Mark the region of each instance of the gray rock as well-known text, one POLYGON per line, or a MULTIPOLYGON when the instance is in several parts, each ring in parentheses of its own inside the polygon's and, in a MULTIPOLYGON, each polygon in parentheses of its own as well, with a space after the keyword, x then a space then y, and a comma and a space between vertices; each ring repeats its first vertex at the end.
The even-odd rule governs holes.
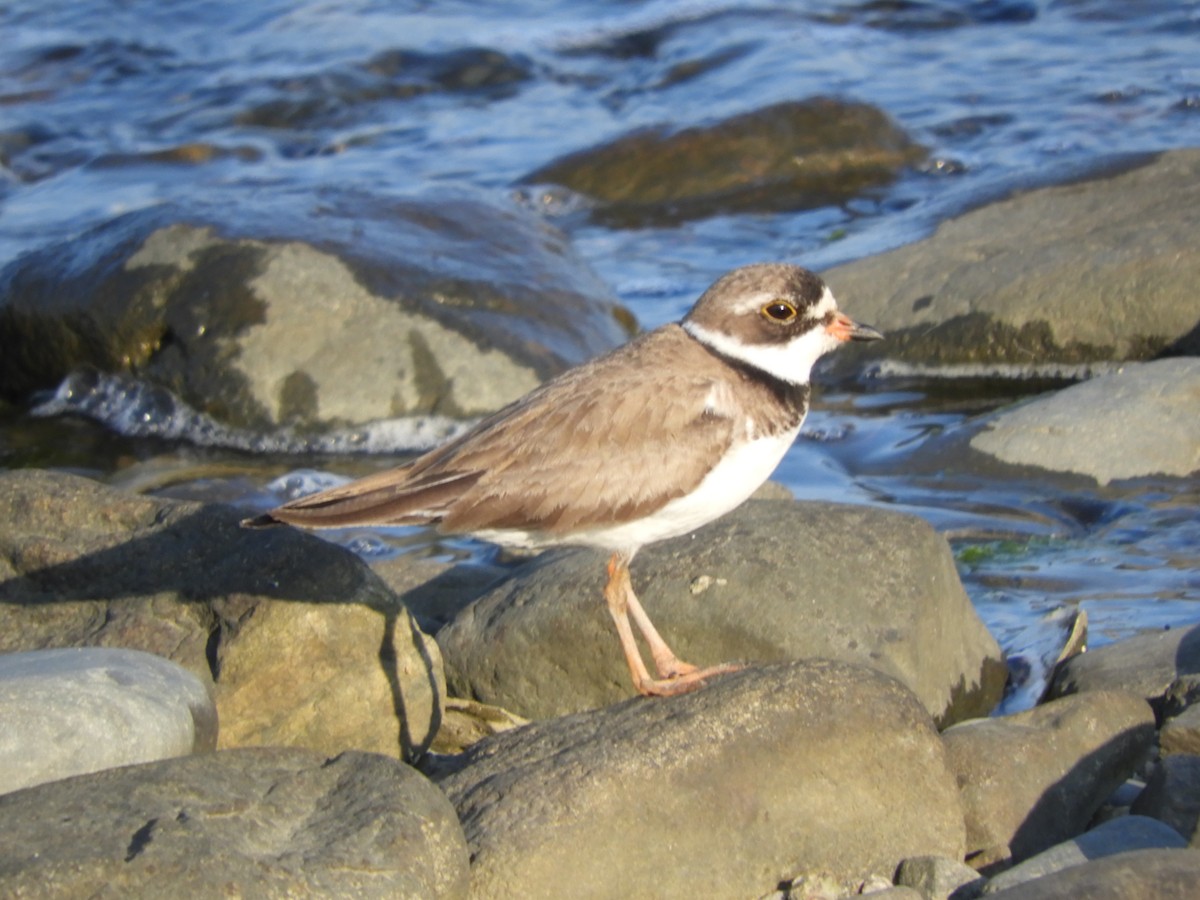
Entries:
POLYGON ((240 512, 226 507, 128 495, 80 477, 21 469, 0 476, 0 652, 74 646, 128 647, 170 658, 213 686, 221 724, 220 745, 279 743, 311 747, 331 754, 352 748, 417 757, 437 732, 444 681, 436 644, 418 630, 400 600, 353 554, 318 538, 289 529, 247 530, 239 527, 240 512))
POLYGON ((960 723, 942 734, 949 762, 958 779, 967 826, 968 855, 1007 844, 1014 859, 1020 861, 1081 833, 1097 809, 1128 776, 1151 747, 1154 737, 1154 718, 1147 704, 1135 695, 1113 691, 1088 693, 1051 702, 1019 714, 960 723))
POLYGON ((1131 813, 1149 816, 1164 822, 1195 845, 1200 841, 1200 830, 1197 826, 1200 821, 1200 756, 1185 754, 1173 754, 1159 760, 1147 780, 1146 787, 1131 806, 1131 813))
POLYGON ((913 887, 926 900, 945 900, 952 897, 956 900, 966 900, 970 897, 977 896, 985 881, 979 873, 958 859, 939 856, 922 856, 903 860, 898 868, 895 879, 897 885, 913 887))
POLYGON ((1200 880, 1200 851, 1182 849, 1178 850, 1140 850, 1123 853, 1069 868, 991 895, 992 900, 1126 900, 1194 900, 1200 880))
POLYGON ((190 898, 258 897, 465 898, 469 877, 465 842, 452 808, 440 791, 411 768, 381 755, 349 752, 332 759, 300 749, 260 748, 213 753, 105 771, 0 796, 0 815, 6 835, 0 845, 0 893, 7 897, 190 898))
POLYGON ((1094 478, 1101 484, 1123 479, 1163 474, 1184 477, 1200 469, 1200 360, 1193 357, 1126 365, 1119 372, 1101 376, 990 416, 982 431, 970 440, 970 446, 1006 463, 1081 474, 1094 478))
POLYGON ((1094 649, 1066 660, 1055 670, 1048 693, 1052 698, 1085 691, 1117 689, 1134 692, 1146 698, 1157 713, 1161 713, 1164 695, 1181 676, 1200 674, 1200 626, 1147 633, 1094 649))
MULTIPOLYGON (((691 535, 644 548, 633 566, 634 586, 666 640, 684 660, 700 665, 739 660, 762 662, 811 657, 836 658, 872 666, 907 683, 941 724, 988 713, 999 699, 1006 673, 998 646, 976 614, 961 585, 946 541, 918 517, 859 506, 750 500, 739 509, 691 535)), ((544 718, 605 705, 630 695, 629 677, 602 594, 605 555, 589 550, 541 556, 468 608, 438 634, 453 693, 501 706, 530 718, 544 718)))
POLYGON ((1153 818, 1137 815, 1126 815, 1111 820, 1071 840, 1055 846, 1032 857, 989 880, 984 888, 984 894, 995 893, 1089 861, 1133 850, 1183 848, 1187 844, 1174 829, 1153 818))
POLYGON ((757 897, 802 872, 823 871, 834 879, 890 876, 901 859, 918 855, 961 856, 963 832, 956 787, 931 721, 919 702, 896 681, 864 667, 826 661, 807 661, 746 670, 719 679, 701 691, 668 700, 639 698, 605 709, 537 723, 487 739, 467 752, 458 771, 439 782, 457 808, 472 851, 472 896, 562 897, 564 892, 588 897, 757 897))
POLYGON ((1200 354, 1195 285, 1200 279, 1200 255, 1195 254, 1195 211, 1200 205, 1200 149, 1163 153, 1140 166, 1088 180, 1023 192, 944 222, 929 239, 830 270, 823 273, 844 306, 888 334, 888 340, 869 347, 848 348, 829 363, 836 369, 854 367, 869 359, 886 359, 886 365, 932 372, 1026 374, 1080 370, 1115 360, 1151 359, 1164 351, 1200 354))
POLYGON ((220 197, 137 210, 60 244, 22 256, 0 273, 0 348, 0 384, 4 398, 21 403, 34 390, 51 388, 82 365, 113 373, 134 373, 226 426, 269 431, 284 426, 309 431, 411 415, 472 416, 492 411, 562 370, 613 346, 626 336, 608 292, 561 234, 531 213, 475 194, 442 192, 415 197, 390 197, 337 187, 313 196, 312 190, 220 197), (12 349, 37 345, 36 355, 12 349))
POLYGON ((1200 706, 1193 705, 1188 707, 1180 713, 1165 722, 1160 732, 1160 751, 1162 755, 1183 754, 1200 754, 1200 706))
POLYGON ((217 713, 207 686, 192 673, 165 659, 141 651, 91 648, 0 654, 0 793, 111 767, 151 761, 214 749, 217 738, 217 713))

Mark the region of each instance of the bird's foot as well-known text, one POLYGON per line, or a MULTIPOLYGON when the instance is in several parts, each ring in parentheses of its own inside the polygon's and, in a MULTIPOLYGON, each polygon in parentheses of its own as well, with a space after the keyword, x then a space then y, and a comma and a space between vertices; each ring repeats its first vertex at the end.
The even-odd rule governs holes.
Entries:
POLYGON ((684 671, 676 675, 666 675, 658 679, 641 678, 636 680, 636 687, 640 694, 647 696, 669 697, 681 695, 697 690, 705 684, 707 679, 741 670, 746 666, 736 663, 726 663, 701 669, 686 663, 675 660, 684 671))

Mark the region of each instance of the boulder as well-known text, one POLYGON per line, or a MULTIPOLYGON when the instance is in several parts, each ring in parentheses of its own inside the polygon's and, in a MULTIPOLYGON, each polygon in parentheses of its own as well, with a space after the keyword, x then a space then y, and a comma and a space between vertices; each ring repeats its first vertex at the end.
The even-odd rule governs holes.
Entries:
POLYGON ((420 632, 399 599, 351 552, 293 529, 245 530, 238 525, 243 514, 228 507, 129 495, 81 477, 30 470, 0 472, 0 600, 0 651, 82 646, 123 647, 151 652, 175 661, 212 686, 221 722, 220 745, 288 743, 335 753, 351 747, 413 758, 425 751, 438 728, 444 679, 436 644, 420 632))
POLYGON ((991 415, 969 445, 1006 463, 1085 475, 1106 486, 1110 481, 1156 475, 1184 477, 1200 470, 1200 395, 1200 358, 1189 357, 1126 365, 1118 372, 1107 374, 991 415))
POLYGON ((1200 355, 1200 330, 1193 286, 1200 280, 1200 255, 1195 254, 1195 210, 1200 207, 1200 149, 1166 152, 1081 181, 1024 191, 943 222, 930 238, 823 272, 841 304, 888 335, 887 342, 846 348, 828 363, 833 370, 851 371, 869 361, 882 362, 886 370, 948 374, 1047 375, 1085 371, 1113 361, 1152 359, 1166 352, 1200 355))
POLYGON ((257 748, 221 752, 120 768, 43 785, 0 796, 0 816, 6 832, 0 847, 0 894, 10 897, 253 897, 465 898, 469 876, 465 842, 454 811, 440 791, 412 768, 380 755, 349 751, 333 758, 299 749, 257 748))
POLYGON ((1075 900, 1082 897, 1091 900, 1194 900, 1200 879, 1200 851, 1185 849, 1162 849, 1130 851, 1065 869, 991 895, 991 900, 1075 900))
POLYGON ((0 271, 0 388, 5 398, 22 403, 32 391, 52 388, 82 367, 136 377, 166 391, 222 426, 270 432, 285 428, 309 433, 403 416, 470 417, 493 411, 551 376, 621 342, 627 335, 608 292, 560 233, 529 212, 475 194, 443 192, 404 198, 337 188, 267 194, 220 196, 129 212, 63 243, 23 255, 0 271))
MULTIPOLYGON (((700 666, 735 660, 764 662, 811 657, 833 658, 870 665, 907 683, 941 724, 988 713, 1001 697, 1006 673, 998 646, 976 614, 961 585, 947 541, 916 516, 860 506, 751 500, 734 512, 688 536, 646 547, 633 565, 634 587, 664 637, 681 658, 700 666)), ((603 597, 605 555, 594 551, 569 551, 542 555, 463 611, 436 635, 446 660, 452 693, 504 707, 528 718, 545 718, 609 704, 631 694, 629 677, 603 597)))
POLYGON ((1145 701, 1135 695, 1106 690, 1060 699, 1018 714, 959 723, 942 734, 949 763, 957 776, 966 820, 968 855, 993 863, 1010 856, 1018 862, 1081 833, 1101 805, 1130 774, 1151 748, 1155 737, 1153 715, 1145 701))
POLYGON ((762 896, 781 883, 819 872, 837 881, 891 875, 900 860, 917 855, 961 856, 963 833, 956 788, 931 719, 913 695, 893 679, 861 666, 827 661, 804 661, 746 670, 721 678, 699 692, 665 700, 638 698, 608 708, 536 723, 487 739, 468 750, 455 771, 438 781, 460 814, 472 854, 472 896, 678 897, 741 898, 762 896))
POLYGON ((113 767, 170 758, 214 749, 217 739, 217 713, 207 685, 180 665, 144 652, 103 648, 80 648, 0 654, 0 793, 59 779, 113 767))
POLYGON ((1195 846, 1200 843, 1200 756, 1188 754, 1173 754, 1159 759, 1147 780, 1146 787, 1131 806, 1131 813, 1153 817, 1168 825, 1195 846))

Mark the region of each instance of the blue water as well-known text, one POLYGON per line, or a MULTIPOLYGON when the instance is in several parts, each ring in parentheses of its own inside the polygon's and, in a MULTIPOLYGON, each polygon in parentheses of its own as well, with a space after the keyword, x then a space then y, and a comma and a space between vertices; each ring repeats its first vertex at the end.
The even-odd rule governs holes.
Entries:
MULTIPOLYGON (((535 206, 567 228, 580 252, 648 328, 678 317, 715 277, 738 264, 784 258, 819 268, 913 240, 956 211, 1017 185, 1052 181, 1120 154, 1200 146, 1200 2, 1076 2, 738 3, 663 2, 507 3, 19 0, 0 4, 0 264, 123 212, 219 187, 244 189, 248 207, 258 192, 335 182, 405 192, 436 184, 475 186, 535 206), (587 224, 567 197, 513 187, 520 177, 559 156, 652 124, 692 125, 815 94, 875 104, 930 150, 929 161, 882 194, 838 206, 792 213, 729 215, 662 228, 614 230, 587 224), (448 53, 486 47, 495 85, 472 88, 470 72, 444 76, 448 53), (202 148, 192 163, 163 162, 154 155, 192 145, 202 148), (398 51, 413 55, 393 78, 398 51)), ((1021 393, 1019 386, 949 397, 935 384, 884 385, 867 382, 820 396, 806 433, 777 473, 797 494, 906 508, 928 518, 953 541, 969 593, 997 636, 1011 649, 1047 610, 1068 606, 1088 610, 1094 643, 1197 619, 1200 489, 1194 482, 1154 481, 1096 490, 913 475, 924 442, 1021 393)), ((123 467, 152 455, 210 463, 221 455, 185 429, 120 443, 79 422, 0 420, 0 441, 13 465, 36 458, 119 481, 123 467)), ((269 475, 221 484, 197 477, 187 489, 225 499, 259 491, 269 475)))

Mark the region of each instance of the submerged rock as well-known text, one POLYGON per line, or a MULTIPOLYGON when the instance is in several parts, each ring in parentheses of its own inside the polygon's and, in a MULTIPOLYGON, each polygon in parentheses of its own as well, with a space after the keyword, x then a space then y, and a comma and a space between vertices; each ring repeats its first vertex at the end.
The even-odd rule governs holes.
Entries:
MULTIPOLYGON (((861 506, 751 500, 734 512, 690 535, 644 548, 633 566, 634 586, 656 624, 680 657, 699 666, 729 661, 765 662, 820 656, 865 664, 898 678, 917 694, 931 714, 943 724, 990 712, 1000 698, 1007 673, 998 647, 962 589, 947 542, 920 518, 861 506)), ((463 611, 436 635, 445 655, 452 692, 504 707, 529 718, 543 718, 605 705, 630 695, 629 676, 602 595, 605 555, 595 551, 572 551, 542 555, 463 611)))

